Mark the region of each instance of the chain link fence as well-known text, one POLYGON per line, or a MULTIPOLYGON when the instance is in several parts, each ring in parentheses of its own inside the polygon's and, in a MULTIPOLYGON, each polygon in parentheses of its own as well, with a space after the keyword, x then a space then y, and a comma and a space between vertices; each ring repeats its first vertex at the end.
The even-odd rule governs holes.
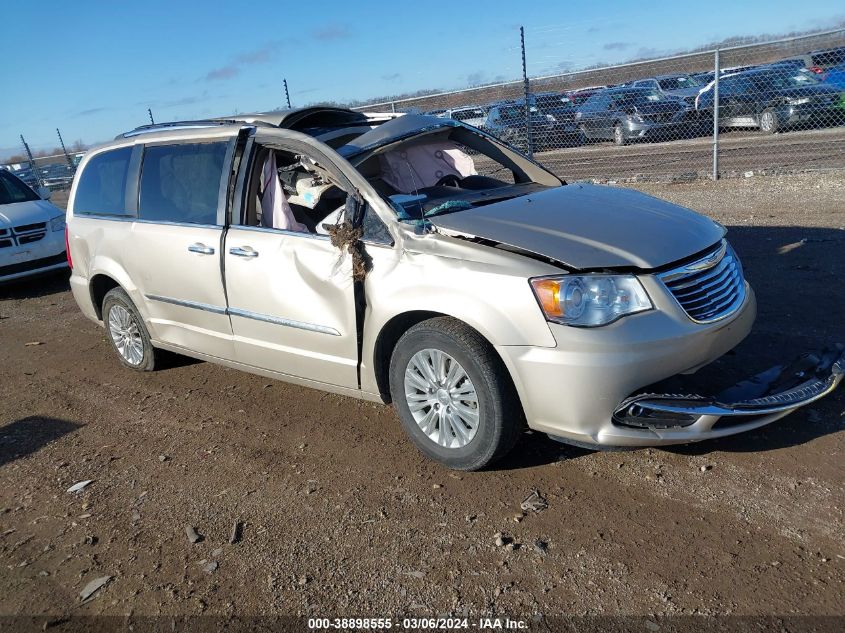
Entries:
POLYGON ((84 152, 73 151, 65 153, 42 156, 31 156, 27 152, 22 159, 16 162, 0 165, 0 169, 5 169, 16 175, 28 185, 36 189, 43 186, 53 191, 65 190, 70 188, 78 164, 84 152))
MULTIPOLYGON (((812 35, 535 78, 360 106, 359 110, 426 113, 458 120, 483 129, 529 154, 567 180, 589 179, 596 181, 681 180, 845 168, 845 28, 812 35)), ((59 190, 70 186, 81 151, 31 158, 22 136, 23 161, 5 166, 31 185, 59 190)))
POLYGON ((480 128, 526 152, 568 180, 587 179, 601 181, 702 179, 765 173, 780 173, 845 167, 845 29, 807 36, 530 79, 527 98, 523 80, 409 99, 370 104, 356 109, 426 113, 458 120, 480 128))

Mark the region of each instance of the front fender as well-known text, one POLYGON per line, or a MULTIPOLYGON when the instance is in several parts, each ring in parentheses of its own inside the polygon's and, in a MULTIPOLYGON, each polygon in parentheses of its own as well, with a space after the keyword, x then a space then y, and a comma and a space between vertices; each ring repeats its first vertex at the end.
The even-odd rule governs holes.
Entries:
POLYGON ((415 312, 425 312, 451 316, 474 328, 494 346, 521 346, 554 347, 556 342, 530 288, 529 277, 560 272, 559 268, 519 255, 444 235, 430 234, 407 239, 402 247, 395 249, 368 249, 374 263, 365 281, 367 308, 364 324, 364 337, 362 353, 362 389, 376 392, 375 367, 370 366, 370 360, 383 361, 389 359, 376 359, 376 344, 382 331, 393 319, 415 312))

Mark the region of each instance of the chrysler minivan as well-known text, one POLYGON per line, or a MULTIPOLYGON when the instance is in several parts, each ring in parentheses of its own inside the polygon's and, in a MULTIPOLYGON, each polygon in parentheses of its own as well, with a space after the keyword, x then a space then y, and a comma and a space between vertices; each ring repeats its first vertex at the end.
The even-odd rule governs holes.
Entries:
POLYGON ((843 347, 782 367, 716 396, 647 393, 648 385, 676 374, 692 372, 734 348, 749 332, 755 317, 755 298, 722 225, 689 210, 631 190, 562 182, 558 177, 485 132, 452 120, 422 115, 371 114, 321 107, 225 119, 144 126, 89 151, 79 166, 67 210, 72 293, 85 315, 104 326, 119 361, 131 370, 154 370, 162 349, 318 389, 394 405, 405 432, 423 453, 456 469, 479 469, 508 453, 526 426, 562 441, 596 448, 649 446, 705 440, 760 427, 831 392, 843 379, 843 347))

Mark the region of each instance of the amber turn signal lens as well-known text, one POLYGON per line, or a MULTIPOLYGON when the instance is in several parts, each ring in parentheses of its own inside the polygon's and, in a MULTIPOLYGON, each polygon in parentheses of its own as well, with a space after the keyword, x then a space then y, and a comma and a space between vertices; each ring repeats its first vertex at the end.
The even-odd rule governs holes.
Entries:
POLYGON ((534 291, 541 306, 547 317, 562 317, 563 315, 560 303, 560 281, 552 279, 536 279, 531 281, 534 291))

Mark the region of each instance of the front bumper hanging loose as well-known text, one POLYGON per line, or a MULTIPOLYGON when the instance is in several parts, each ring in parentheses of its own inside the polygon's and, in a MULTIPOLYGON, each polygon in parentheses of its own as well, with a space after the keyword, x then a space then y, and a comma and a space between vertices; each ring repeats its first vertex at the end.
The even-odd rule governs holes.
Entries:
POLYGON ((845 379, 845 345, 839 344, 829 348, 818 354, 805 354, 789 365, 778 365, 739 383, 714 396, 663 394, 644 393, 627 398, 615 410, 613 418, 615 424, 630 427, 648 429, 659 435, 672 430, 693 427, 701 431, 709 431, 716 425, 725 426, 769 422, 784 416, 831 393, 845 379))

